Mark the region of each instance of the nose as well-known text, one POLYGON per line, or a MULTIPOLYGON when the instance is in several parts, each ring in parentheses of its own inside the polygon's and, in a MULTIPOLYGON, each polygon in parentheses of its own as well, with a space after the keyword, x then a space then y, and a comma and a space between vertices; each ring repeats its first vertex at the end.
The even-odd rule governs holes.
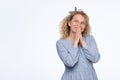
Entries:
POLYGON ((76 26, 81 27, 81 24, 79 23, 76 24, 78 25, 76 26))
POLYGON ((81 26, 81 22, 77 21, 76 22, 76 26, 79 27, 81 26))

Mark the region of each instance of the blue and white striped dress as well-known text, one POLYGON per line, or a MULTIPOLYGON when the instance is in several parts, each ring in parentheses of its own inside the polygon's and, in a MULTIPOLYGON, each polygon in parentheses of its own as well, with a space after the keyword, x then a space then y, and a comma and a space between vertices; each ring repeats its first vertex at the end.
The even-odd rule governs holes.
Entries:
POLYGON ((100 56, 95 40, 93 36, 91 35, 87 36, 82 38, 86 41, 87 45, 86 48, 82 48, 80 44, 79 43, 78 48, 74 47, 73 44, 73 40, 64 39, 60 39, 56 42, 56 46, 58 54, 63 63, 64 63, 65 69, 63 76, 62 75, 61 80, 98 80, 95 70, 93 66, 93 63, 95 63, 99 61, 100 57, 100 56))

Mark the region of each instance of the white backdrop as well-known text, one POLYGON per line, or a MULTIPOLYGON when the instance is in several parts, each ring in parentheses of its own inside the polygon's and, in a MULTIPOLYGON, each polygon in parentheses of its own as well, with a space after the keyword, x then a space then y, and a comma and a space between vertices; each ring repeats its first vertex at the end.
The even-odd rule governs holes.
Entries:
POLYGON ((74 7, 77 6, 77 8, 82 9, 88 14, 90 18, 90 22, 92 30, 92 34, 93 34, 95 38, 101 55, 101 59, 98 63, 94 64, 99 80, 120 80, 119 73, 120 75, 120 57, 120 51, 119 47, 120 43, 120 36, 119 38, 120 30, 119 32, 120 26, 119 22, 120 16, 120 1, 118 0, 58 0, 6 0, 1 0, 0 3, 0 80, 60 80, 64 70, 64 67, 56 51, 56 42, 59 38, 60 37, 59 30, 60 29, 59 24, 62 18, 69 14, 68 11, 74 10, 74 7))

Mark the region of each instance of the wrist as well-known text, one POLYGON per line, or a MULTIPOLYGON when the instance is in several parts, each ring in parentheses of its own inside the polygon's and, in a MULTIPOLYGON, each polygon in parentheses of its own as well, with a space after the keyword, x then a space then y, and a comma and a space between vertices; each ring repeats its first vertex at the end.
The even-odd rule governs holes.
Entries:
POLYGON ((78 47, 78 42, 74 42, 73 45, 74 47, 78 47))

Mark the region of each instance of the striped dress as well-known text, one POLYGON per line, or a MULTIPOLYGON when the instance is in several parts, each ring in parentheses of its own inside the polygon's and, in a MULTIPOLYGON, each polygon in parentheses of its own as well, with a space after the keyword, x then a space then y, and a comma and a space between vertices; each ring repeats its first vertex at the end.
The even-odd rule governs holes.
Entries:
POLYGON ((63 39, 61 39, 57 40, 56 44, 56 48, 59 56, 63 63, 65 67, 65 70, 61 78, 61 80, 98 80, 95 70, 93 66, 93 63, 95 63, 99 61, 100 57, 100 56, 95 40, 93 36, 91 35, 87 36, 82 38, 86 41, 87 45, 85 48, 81 48, 83 47, 79 44, 77 48, 73 46, 73 40, 63 39))

